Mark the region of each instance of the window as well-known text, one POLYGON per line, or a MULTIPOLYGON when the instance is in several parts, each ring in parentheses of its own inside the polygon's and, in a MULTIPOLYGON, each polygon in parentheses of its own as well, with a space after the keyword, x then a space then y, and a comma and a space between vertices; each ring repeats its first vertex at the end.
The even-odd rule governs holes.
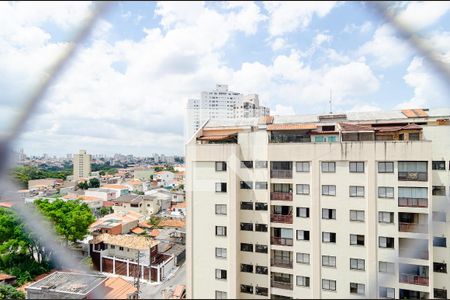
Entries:
POLYGON ((119 247, 119 250, 122 251, 124 250, 124 247, 119 247))
POLYGON ((378 173, 393 173, 394 171, 394 163, 392 162, 378 162, 378 173))
POLYGON ((253 286, 241 284, 240 287, 240 289, 242 293, 253 294, 253 286))
POLYGON ((226 279, 227 277, 227 271, 222 269, 215 269, 215 278, 218 279, 226 279))
POLYGON ((255 168, 267 168, 267 161, 255 161, 255 168))
POLYGON ((433 246, 436 247, 446 247, 446 238, 444 237, 433 237, 433 246))
POLYGON ((322 209, 322 219, 336 219, 336 209, 322 209))
POLYGON ((428 197, 427 192, 428 194, 428 189, 425 187, 399 187, 398 190, 398 197, 400 198, 404 198, 423 199, 427 199, 428 197))
POLYGON ((303 230, 297 230, 296 232, 297 240, 302 240, 309 241, 309 231, 303 230))
POLYGON ((365 221, 365 212, 362 210, 350 210, 350 221, 354 221, 363 222, 365 221))
POLYGON ((215 170, 218 171, 225 171, 227 170, 227 166, 226 162, 215 162, 215 170))
POLYGON ((394 188, 392 187, 378 187, 378 198, 394 198, 394 188))
POLYGON ((322 258, 322 266, 331 267, 335 268, 336 266, 336 256, 331 256, 323 255, 322 258))
POLYGON ((321 165, 321 169, 323 173, 335 173, 336 163, 334 162, 322 162, 321 165))
POLYGON ((323 290, 332 291, 336 291, 336 281, 334 280, 322 279, 322 288, 323 290))
POLYGON ((255 231, 260 232, 267 232, 268 230, 268 226, 265 224, 255 224, 255 231))
POLYGON ((365 293, 365 285, 363 284, 350 282, 350 292, 351 294, 355 294, 364 295, 365 293))
POLYGON ((349 189, 349 196, 352 197, 364 197, 364 186, 350 186, 349 189))
POLYGON ((442 289, 434 288, 433 290, 434 294, 434 298, 447 299, 447 291, 446 289, 442 289))
POLYGON ((226 258, 227 256, 227 250, 226 248, 222 248, 216 247, 215 250, 215 256, 218 258, 226 258))
POLYGON ((115 249, 115 245, 110 245, 111 249, 115 249))
POLYGON ((252 189, 253 187, 253 182, 249 181, 241 181, 240 184, 240 189, 252 189))
POLYGON ((267 182, 257 182, 259 181, 255 182, 255 189, 260 189, 267 190, 268 186, 267 182))
POLYGON ((365 244, 365 237, 364 235, 350 234, 350 245, 355 245, 364 246, 365 244))
POLYGON ((394 238, 390 237, 379 237, 379 248, 394 248, 394 238))
POLYGON ((428 178, 427 173, 427 162, 425 161, 399 161, 398 164, 398 180, 409 181, 427 181, 428 178))
POLYGON ((241 161, 241 168, 253 168, 253 161, 241 161))
POLYGON ((349 162, 349 169, 350 173, 364 173, 364 162, 349 162))
POLYGON ((215 294, 215 299, 227 299, 227 292, 221 291, 217 291, 216 289, 215 294))
POLYGON ((267 245, 263 245, 255 244, 255 252, 260 253, 268 253, 268 247, 267 245))
POLYGON ((443 273, 447 273, 447 264, 445 263, 440 263, 434 262, 433 265, 433 271, 436 272, 443 273))
POLYGON ((333 196, 337 195, 336 194, 336 186, 334 185, 322 185, 322 195, 333 196))
POLYGON ((395 272, 395 264, 390 262, 387 262, 379 261, 379 272, 381 273, 385 273, 394 274, 395 272))
POLYGON ((297 263, 306 264, 310 265, 310 254, 306 253, 296 253, 296 261, 297 263))
POLYGON ((241 221, 240 226, 241 231, 253 231, 253 223, 246 223, 242 222, 241 221))
POLYGON ((264 266, 256 266, 255 272, 256 274, 260 274, 267 275, 268 273, 268 267, 264 266))
POLYGON ((241 243, 241 251, 249 252, 253 252, 253 244, 243 243, 241 243))
POLYGON ((379 223, 394 223, 394 213, 392 212, 386 212, 380 211, 378 214, 379 223))
POLYGON ((365 269, 365 261, 364 259, 350 258, 350 269, 353 270, 360 270, 364 271, 365 269))
POLYGON ((336 241, 336 233, 328 232, 322 232, 322 242, 329 243, 335 243, 336 241))
POLYGON ((379 290, 379 297, 384 298, 394 299, 395 297, 395 289, 393 288, 384 287, 380 287, 379 290))
POLYGON ((432 170, 445 170, 445 161, 432 161, 432 170))
POLYGON ((309 287, 310 285, 310 278, 305 276, 296 276, 296 282, 297 286, 305 287, 309 287))
POLYGON ((264 296, 268 296, 268 288, 264 287, 260 287, 256 286, 255 290, 255 294, 258 295, 264 296))
POLYGON ((439 196, 444 196, 446 195, 445 186, 432 186, 432 195, 439 196))
POLYGON ((267 211, 268 209, 268 205, 266 203, 256 202, 255 205, 255 210, 260 211, 267 211))
POLYGON ((227 236, 227 230, 226 226, 216 226, 215 228, 216 236, 227 236))
POLYGON ((253 273, 253 265, 249 264, 241 264, 241 272, 253 273))
POLYGON ((310 188, 309 184, 297 184, 296 187, 296 191, 297 195, 309 195, 310 193, 310 188))
POLYGON ((215 207, 215 214, 218 215, 227 215, 227 205, 225 204, 216 204, 215 207))
POLYGON ((227 183, 220 182, 215 184, 215 191, 218 192, 226 192, 227 190, 227 183))
POLYGON ((310 172, 310 162, 304 161, 299 161, 301 162, 296 162, 296 171, 299 172, 310 172))
POLYGON ((305 218, 309 218, 309 208, 305 207, 297 207, 296 209, 297 217, 305 218))
POLYGON ((444 212, 432 212, 432 217, 433 221, 438 222, 446 222, 446 213, 444 212))
POLYGON ((251 202, 241 202, 240 208, 242 209, 240 210, 253 210, 253 203, 251 202))

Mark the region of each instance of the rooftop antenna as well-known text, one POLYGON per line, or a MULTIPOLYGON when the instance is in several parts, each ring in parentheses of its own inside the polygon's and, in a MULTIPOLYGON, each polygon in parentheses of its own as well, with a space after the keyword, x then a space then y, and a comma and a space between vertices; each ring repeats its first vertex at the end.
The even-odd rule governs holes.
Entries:
POLYGON ((330 114, 332 114, 332 90, 330 87, 330 97, 329 101, 330 109, 330 114))

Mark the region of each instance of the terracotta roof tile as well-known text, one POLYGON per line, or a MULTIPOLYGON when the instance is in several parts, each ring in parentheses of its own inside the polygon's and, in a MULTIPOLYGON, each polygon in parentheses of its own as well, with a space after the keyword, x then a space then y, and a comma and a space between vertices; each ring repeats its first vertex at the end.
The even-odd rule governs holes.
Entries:
POLYGON ((107 293, 102 297, 105 299, 128 299, 130 294, 137 292, 137 288, 136 288, 130 283, 123 279, 119 277, 110 277, 105 281, 105 285, 107 293))
POLYGON ((135 233, 136 234, 141 234, 145 232, 146 231, 141 228, 137 227, 136 227, 132 229, 131 228, 131 232, 135 233))
POLYGON ((173 227, 180 228, 185 226, 185 221, 181 220, 173 219, 165 219, 167 220, 162 220, 159 224, 159 226, 164 227, 173 227))
POLYGON ((102 242, 106 244, 133 249, 140 250, 148 250, 150 246, 153 247, 159 244, 159 241, 151 240, 147 238, 142 236, 130 235, 112 235, 104 233, 93 238, 92 243, 95 244, 102 242))

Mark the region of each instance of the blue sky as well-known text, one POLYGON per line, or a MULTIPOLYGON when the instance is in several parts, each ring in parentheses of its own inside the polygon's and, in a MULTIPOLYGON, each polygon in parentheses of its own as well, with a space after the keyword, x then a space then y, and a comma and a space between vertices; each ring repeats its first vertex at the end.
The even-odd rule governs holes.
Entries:
MULTIPOLYGON (((370 4, 362 2, 175 2, 115 2, 106 15, 102 16, 89 40, 84 44, 67 71, 51 88, 37 115, 28 124, 27 131, 15 146, 34 154, 45 153, 64 154, 86 149, 91 153, 125 153, 147 155, 156 152, 183 154, 184 105, 187 99, 199 96, 201 91, 213 88, 216 83, 229 84, 231 90, 246 93, 257 93, 264 104, 269 106, 274 114, 324 113, 328 111, 329 90, 333 89, 333 109, 338 112, 398 109, 408 107, 436 107, 449 106, 449 92, 423 59, 404 41, 398 38, 397 32, 374 12, 370 4)), ((45 74, 52 61, 67 47, 71 35, 83 19, 94 7, 91 2, 53 3, 2 2, 0 6, 0 15, 3 25, 0 29, 0 100, 1 128, 5 131, 31 90, 45 74)), ((418 32, 446 61, 450 62, 450 2, 394 2, 389 8, 400 20, 418 32)))

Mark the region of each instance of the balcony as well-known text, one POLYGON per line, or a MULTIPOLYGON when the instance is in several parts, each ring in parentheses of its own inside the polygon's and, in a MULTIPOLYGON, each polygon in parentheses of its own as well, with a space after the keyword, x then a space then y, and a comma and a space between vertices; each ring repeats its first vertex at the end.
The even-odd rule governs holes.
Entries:
POLYGON ((399 170, 398 175, 398 180, 401 181, 427 181, 428 179, 427 172, 400 172, 399 170))
POLYGON ((401 257, 408 258, 421 259, 428 260, 429 258, 429 252, 426 250, 422 250, 414 249, 416 250, 411 250, 411 248, 400 248, 399 251, 399 256, 401 257))
POLYGON ((399 231, 402 232, 424 233, 427 233, 428 231, 428 225, 426 224, 405 223, 404 223, 399 223, 399 231))
POLYGON ((271 178, 287 179, 291 179, 292 177, 292 170, 271 170, 271 174, 270 172, 271 178))
POLYGON ((398 200, 398 206, 401 207, 410 207, 427 208, 428 206, 428 199, 426 198, 415 198, 399 197, 398 200))
POLYGON ((271 261, 271 266, 279 267, 283 268, 287 268, 292 269, 293 267, 293 261, 291 260, 273 259, 271 261))
POLYGON ((271 214, 271 222, 276 223, 292 224, 293 222, 293 215, 289 215, 275 214, 271 214))
POLYGON ((271 287, 283 289, 289 290, 293 290, 293 283, 291 282, 283 282, 279 281, 271 280, 271 287))
POLYGON ((271 192, 270 194, 271 200, 291 201, 292 201, 293 197, 292 196, 292 192, 271 192))
POLYGON ((271 244, 274 245, 289 246, 293 246, 293 239, 291 238, 272 237, 271 237, 271 244))
POLYGON ((400 273, 399 276, 399 282, 402 283, 413 284, 417 285, 428 286, 429 284, 429 278, 414 274, 410 274, 400 273))

